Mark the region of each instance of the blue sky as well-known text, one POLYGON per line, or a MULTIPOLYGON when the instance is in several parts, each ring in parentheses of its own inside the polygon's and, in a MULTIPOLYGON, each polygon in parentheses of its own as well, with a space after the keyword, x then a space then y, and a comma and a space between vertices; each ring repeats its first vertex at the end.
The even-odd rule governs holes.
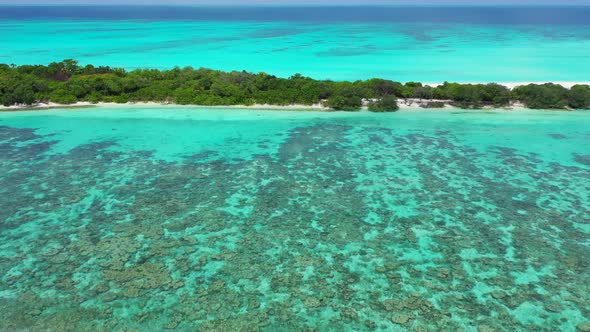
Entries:
POLYGON ((590 5, 590 0, 522 0, 518 1, 512 0, 416 0, 330 0, 288 0, 284 1, 270 0, 174 0, 90 0, 0 0, 0 4, 102 4, 106 5, 111 4, 149 4, 153 5, 162 4, 170 5, 175 4, 190 5, 194 4, 219 5, 221 4, 226 5, 232 4, 237 5, 245 5, 266 4, 271 5, 292 4, 335 5, 376 4, 381 5, 412 4, 415 5, 444 5, 448 4, 463 5, 479 5, 483 4, 496 5, 549 5, 553 4, 562 5, 590 5))

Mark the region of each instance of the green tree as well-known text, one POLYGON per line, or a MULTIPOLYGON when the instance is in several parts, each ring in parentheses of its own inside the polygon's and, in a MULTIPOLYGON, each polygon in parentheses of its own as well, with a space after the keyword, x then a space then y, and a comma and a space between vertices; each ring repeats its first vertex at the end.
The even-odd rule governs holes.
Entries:
POLYGON ((560 85, 549 83, 541 85, 533 84, 518 87, 513 90, 513 98, 520 100, 526 104, 528 108, 539 109, 558 109, 565 108, 568 104, 568 90, 560 85))
POLYGON ((574 85, 570 90, 568 94, 568 103, 569 107, 576 109, 586 109, 590 108, 590 86, 586 85, 574 85))
POLYGON ((49 96, 50 101, 60 104, 73 104, 77 102, 78 101, 75 95, 68 91, 63 88, 61 88, 52 92, 49 96))
POLYGON ((329 99, 325 104, 325 106, 329 107, 335 110, 352 111, 359 110, 362 106, 362 98, 353 96, 349 97, 343 96, 339 96, 335 96, 329 99))
POLYGON ((417 88, 422 87, 422 83, 416 82, 406 82, 403 86, 402 90, 401 95, 403 98, 412 98, 414 95, 414 90, 417 88))
POLYGON ((482 106, 483 98, 483 92, 478 86, 469 84, 465 84, 459 86, 454 97, 457 105, 463 108, 479 108, 482 106))
POLYGON ((265 103, 277 105, 300 104, 311 104, 326 100, 326 105, 335 109, 354 110, 361 108, 363 99, 380 99, 369 107, 374 110, 394 110, 395 97, 450 100, 456 105, 467 108, 476 108, 484 105, 505 106, 513 100, 521 100, 530 108, 590 108, 590 86, 576 86, 569 90, 554 84, 520 86, 512 91, 498 84, 463 84, 446 82, 434 88, 424 86, 418 82, 401 83, 382 79, 349 82, 343 81, 317 80, 297 74, 287 79, 261 73, 256 74, 243 71, 225 72, 203 68, 177 67, 170 70, 139 69, 128 72, 124 69, 90 65, 79 66, 76 60, 69 59, 47 65, 0 65, 0 103, 7 105, 18 104, 49 100, 61 103, 72 103, 78 100, 97 102, 102 100, 119 102, 132 101, 173 101, 179 104, 226 105, 265 103))
POLYGON ((413 96, 415 98, 423 99, 427 99, 429 100, 434 98, 434 90, 432 87, 426 86, 420 86, 415 88, 414 87, 413 96))
POLYGON ((368 109, 371 111, 376 112, 394 112, 400 109, 397 103, 397 98, 394 96, 386 96, 375 102, 373 102, 368 105, 368 109))
POLYGON ((376 79, 371 79, 366 82, 366 86, 373 91, 373 97, 382 97, 392 95, 400 97, 402 96, 403 86, 401 83, 388 80, 380 79, 374 78, 376 79))
POLYGON ((511 98, 511 92, 507 87, 494 83, 483 86, 480 85, 483 91, 483 101, 490 103, 496 107, 500 107, 509 105, 511 98))
POLYGON ((175 90, 173 94, 173 99, 174 103, 184 105, 192 104, 194 102, 195 98, 195 91, 189 88, 180 88, 176 90, 175 90))

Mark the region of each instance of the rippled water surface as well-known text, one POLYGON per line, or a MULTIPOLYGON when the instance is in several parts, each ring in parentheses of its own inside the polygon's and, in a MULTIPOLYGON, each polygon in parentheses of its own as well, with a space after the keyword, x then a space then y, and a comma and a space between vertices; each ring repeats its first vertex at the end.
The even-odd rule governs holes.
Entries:
POLYGON ((293 112, 130 107, 124 108, 0 113, 0 319, 3 330, 188 330, 248 331, 445 330, 572 330, 590 320, 590 118, 588 112, 410 112, 391 114, 293 112))
POLYGON ((220 70, 261 71, 284 77, 298 73, 318 79, 353 80, 377 77, 403 81, 440 82, 449 81, 472 82, 502 82, 557 81, 588 82, 590 74, 590 7, 351 7, 299 7, 295 8, 265 7, 93 7, 58 6, 46 7, 0 7, 0 63, 41 64, 73 58, 85 64, 116 66, 128 68, 170 68, 177 66, 207 67, 220 70))

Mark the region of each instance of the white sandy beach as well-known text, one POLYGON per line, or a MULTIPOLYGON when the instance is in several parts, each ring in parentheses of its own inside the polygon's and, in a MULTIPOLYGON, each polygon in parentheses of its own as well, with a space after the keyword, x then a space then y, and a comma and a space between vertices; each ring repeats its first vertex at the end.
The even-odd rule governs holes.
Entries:
POLYGON ((170 103, 146 102, 109 103, 105 102, 100 102, 95 104, 88 102, 79 102, 72 104, 61 104, 50 102, 48 103, 41 103, 30 105, 18 105, 6 106, 0 105, 0 111, 11 111, 34 110, 74 108, 99 107, 178 107, 197 108, 220 109, 247 109, 270 110, 298 110, 321 111, 329 111, 332 109, 322 106, 321 104, 307 105, 273 105, 265 104, 243 105, 212 106, 196 105, 181 105, 170 103))
MULTIPOLYGON (((549 83, 557 84, 562 86, 568 89, 576 85, 590 85, 590 82, 568 82, 564 81, 558 82, 534 82, 529 82, 451 82, 449 83, 472 84, 483 84, 496 83, 505 86, 510 89, 513 89, 520 86, 531 84, 537 84, 539 85, 549 83)), ((422 83, 426 86, 435 87, 443 84, 442 82, 434 83, 422 83)))
MULTIPOLYGON (((153 107, 162 108, 181 108, 229 110, 234 109, 270 110, 283 111, 312 111, 331 112, 335 111, 319 104, 311 105, 284 105, 286 106, 264 104, 246 105, 213 106, 193 105, 181 105, 170 103, 142 102, 114 103, 101 103, 94 104, 87 102, 78 102, 74 104, 42 103, 34 105, 24 105, 4 106, 0 105, 0 112, 34 111, 58 109, 108 108, 116 107, 119 108, 149 108, 153 107)), ((460 110, 460 108, 452 105, 446 100, 431 100, 410 98, 408 99, 398 99, 399 110, 408 111, 460 110), (427 108, 425 105, 432 102, 442 102, 445 107, 433 108, 427 108)), ((506 110, 512 110, 527 109, 522 103, 514 103, 508 107, 500 108, 506 110)), ((368 111, 367 105, 368 100, 365 100, 361 111, 368 111)), ((487 106, 482 108, 484 110, 497 110, 497 108, 487 106)))

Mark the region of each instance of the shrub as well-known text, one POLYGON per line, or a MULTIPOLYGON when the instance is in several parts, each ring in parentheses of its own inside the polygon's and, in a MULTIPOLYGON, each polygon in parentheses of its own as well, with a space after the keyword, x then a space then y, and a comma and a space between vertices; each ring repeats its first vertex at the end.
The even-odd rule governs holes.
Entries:
POLYGON ((568 104, 571 108, 578 109, 585 109, 590 108, 590 86, 586 85, 574 85, 570 90, 568 94, 568 104))
POLYGON ((394 112, 400 109, 397 103, 397 98, 394 96, 387 96, 375 102, 373 102, 368 105, 368 109, 373 112, 394 112))
POLYGON ((421 107, 424 108, 443 108, 445 107, 445 103, 444 102, 436 101, 433 101, 429 102, 421 104, 421 107))
POLYGON ((549 83, 541 85, 533 84, 518 87, 513 90, 513 98, 518 99, 525 103, 528 108, 537 109, 560 109, 565 108, 568 104, 568 90, 560 85, 549 83))
POLYGON ((73 104, 77 102, 78 101, 76 97, 73 94, 66 90, 60 90, 58 89, 53 92, 49 97, 50 101, 55 103, 62 104, 73 104))
POLYGON ((362 100, 360 97, 356 97, 334 96, 328 100, 325 104, 325 106, 329 107, 335 110, 354 111, 359 110, 362 106, 362 100))

